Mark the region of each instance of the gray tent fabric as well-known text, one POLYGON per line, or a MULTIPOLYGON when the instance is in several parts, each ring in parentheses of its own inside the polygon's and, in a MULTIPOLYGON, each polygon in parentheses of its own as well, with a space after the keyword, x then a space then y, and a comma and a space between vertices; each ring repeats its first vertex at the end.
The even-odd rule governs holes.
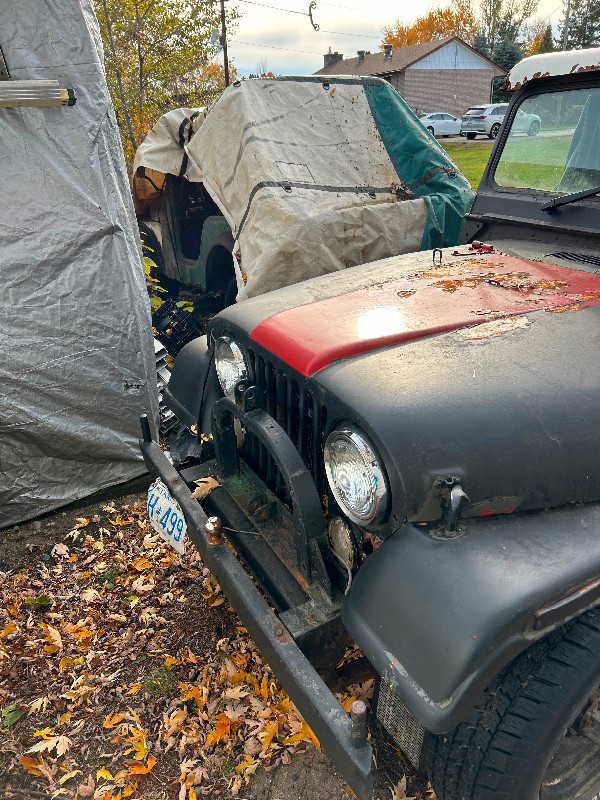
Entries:
POLYGON ((133 206, 116 121, 105 80, 101 39, 91 0, 9 0, 0 5, 0 42, 12 80, 57 79, 63 88, 73 88, 78 99, 74 107, 30 108, 0 108, 0 301, 2 308, 0 315, 0 527, 13 525, 145 472, 138 445, 140 413, 148 412, 155 431, 158 414, 156 377, 150 315, 133 206))

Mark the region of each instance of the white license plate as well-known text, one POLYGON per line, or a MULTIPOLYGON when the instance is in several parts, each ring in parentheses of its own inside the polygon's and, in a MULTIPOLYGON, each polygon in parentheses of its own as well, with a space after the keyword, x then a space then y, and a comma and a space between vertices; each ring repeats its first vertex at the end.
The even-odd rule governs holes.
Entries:
POLYGON ((180 505, 171 495, 162 481, 158 479, 148 488, 147 511, 150 522, 152 526, 166 542, 170 544, 177 553, 183 554, 185 547, 185 535, 188 528, 180 505))

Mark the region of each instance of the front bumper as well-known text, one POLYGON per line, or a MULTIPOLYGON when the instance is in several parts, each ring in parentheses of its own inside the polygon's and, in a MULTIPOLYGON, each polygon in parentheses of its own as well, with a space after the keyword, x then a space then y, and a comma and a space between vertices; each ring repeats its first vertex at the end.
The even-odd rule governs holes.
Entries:
MULTIPOLYGON (((292 618, 278 615, 269 607, 233 550, 224 538, 217 544, 210 544, 205 528, 208 516, 200 503, 193 499, 184 478, 175 470, 157 444, 151 440, 150 432, 141 419, 144 438, 139 444, 149 473, 161 478, 184 512, 190 538, 207 566, 216 578, 231 604, 273 670, 276 676, 319 740, 334 764, 361 800, 369 800, 372 795, 372 750, 363 732, 364 719, 352 719, 343 709, 306 657, 282 620, 292 618)), ((226 397, 218 404, 221 421, 238 416, 245 426, 259 436, 266 426, 270 435, 264 440, 274 458, 280 463, 282 451, 295 452, 293 444, 283 429, 260 408, 242 409, 226 397)), ((232 459, 233 424, 227 437, 217 436, 217 460, 222 463, 232 459)), ((300 486, 304 478, 293 464, 288 476, 300 486)), ((220 424, 217 419, 213 424, 213 430, 220 424)), ((301 527, 308 520, 304 519, 297 524, 301 527)))

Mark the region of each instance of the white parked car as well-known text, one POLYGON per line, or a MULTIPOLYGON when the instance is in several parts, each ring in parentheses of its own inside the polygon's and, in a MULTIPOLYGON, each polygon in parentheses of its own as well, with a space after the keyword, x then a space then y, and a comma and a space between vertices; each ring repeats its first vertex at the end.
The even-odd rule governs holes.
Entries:
MULTIPOLYGON (((491 139, 496 139, 508 107, 508 103, 502 103, 477 106, 469 108, 463 117, 460 133, 469 139, 473 139, 478 135, 486 135, 491 139)), ((541 120, 539 116, 518 111, 515 122, 512 127, 512 132, 521 132, 531 136, 536 136, 541 128, 541 120)))
POLYGON ((461 130, 461 120, 448 113, 442 112, 432 112, 424 114, 419 118, 422 123, 433 136, 443 136, 458 135, 461 130))

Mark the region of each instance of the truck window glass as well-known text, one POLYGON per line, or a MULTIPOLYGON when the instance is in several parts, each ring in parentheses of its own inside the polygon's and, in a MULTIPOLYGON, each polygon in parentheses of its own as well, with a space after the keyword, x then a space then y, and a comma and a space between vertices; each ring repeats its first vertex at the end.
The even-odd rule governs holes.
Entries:
POLYGON ((562 194, 581 191, 600 185, 600 88, 596 87, 568 91, 550 92, 529 97, 523 101, 514 118, 495 173, 495 181, 499 186, 547 191, 562 194))

